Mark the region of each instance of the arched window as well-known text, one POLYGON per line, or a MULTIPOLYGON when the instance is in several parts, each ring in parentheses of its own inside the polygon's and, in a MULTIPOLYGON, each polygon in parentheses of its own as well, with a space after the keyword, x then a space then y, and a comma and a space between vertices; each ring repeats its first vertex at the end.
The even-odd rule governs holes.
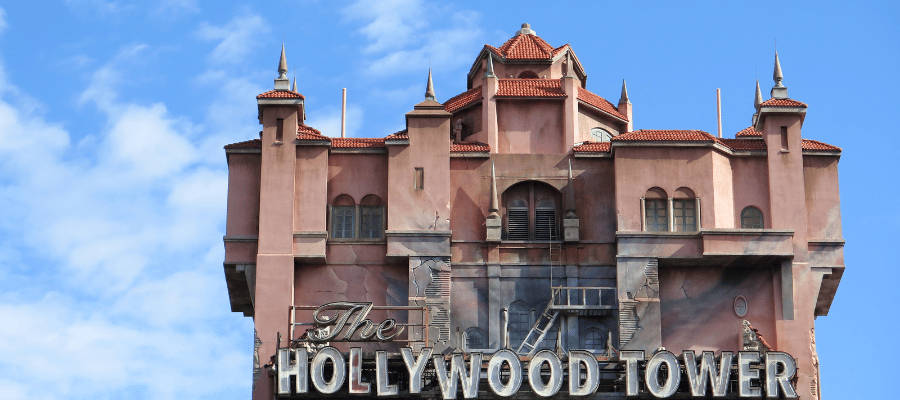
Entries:
POLYGON ((698 210, 696 198, 692 190, 685 187, 681 187, 675 191, 673 198, 673 224, 675 232, 692 232, 697 231, 698 223, 697 225, 698 210))
POLYGON ((518 78, 523 79, 537 79, 539 78, 538 74, 533 71, 529 70, 526 70, 521 72, 518 76, 518 78))
POLYGON ((581 335, 581 345, 584 350, 595 352, 600 352, 606 349, 606 335, 600 328, 592 327, 585 330, 581 335))
POLYGON ((332 238, 355 238, 355 200, 347 194, 343 194, 336 197, 332 204, 331 221, 331 226, 332 230, 331 235, 332 238))
POLYGON ((759 208, 752 206, 747 206, 742 210, 741 215, 741 229, 764 229, 763 214, 759 208))
POLYGON ((379 196, 373 194, 365 195, 358 206, 350 195, 343 194, 336 197, 330 207, 330 238, 335 239, 382 239, 384 230, 384 213, 385 207, 379 196))
POLYGON ((526 240, 543 241, 559 240, 559 214, 560 194, 556 189, 546 184, 539 182, 530 181, 517 184, 506 190, 503 195, 503 199, 505 206, 505 240, 528 241, 526 240))
POLYGON ((510 347, 517 348, 522 344, 531 327, 531 310, 524 301, 514 301, 509 308, 509 337, 510 347))
POLYGON ((380 197, 373 194, 369 194, 362 199, 360 203, 359 210, 360 222, 359 237, 367 239, 382 238, 384 229, 384 217, 383 219, 384 209, 380 197))
POLYGON ((484 349, 488 346, 486 344, 484 331, 479 328, 475 327, 471 327, 464 332, 465 338, 464 337, 465 348, 470 351, 480 349, 484 349))
POLYGON ((668 215, 667 194, 663 189, 655 187, 648 190, 643 198, 645 218, 645 231, 658 232, 663 232, 668 231, 668 215))
POLYGON ((603 128, 596 127, 591 129, 590 134, 591 132, 591 137, 590 141, 595 142, 610 142, 611 138, 612 138, 612 134, 603 128))

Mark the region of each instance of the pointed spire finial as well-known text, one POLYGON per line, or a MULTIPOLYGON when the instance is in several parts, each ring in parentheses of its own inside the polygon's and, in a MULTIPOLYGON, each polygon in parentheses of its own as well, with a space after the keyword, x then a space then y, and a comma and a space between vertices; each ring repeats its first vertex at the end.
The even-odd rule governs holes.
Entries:
POLYGON ((574 65, 573 60, 571 56, 571 51, 567 51, 566 54, 566 73, 565 77, 575 77, 574 70, 574 65))
POLYGON ((491 164, 491 180, 490 195, 489 214, 488 218, 497 219, 495 218, 500 218, 499 212, 499 202, 496 183, 496 178, 494 162, 492 159, 491 164))
POLYGON ((788 99, 787 87, 782 83, 783 79, 783 75, 778 54, 776 50, 775 57, 775 62, 774 66, 773 77, 775 84, 771 90, 770 94, 772 98, 781 99, 788 99))
POLYGON ((291 90, 295 92, 298 92, 297 82, 296 75, 293 80, 292 88, 291 90))
POLYGON ((754 107, 758 110, 760 106, 763 101, 760 87, 758 79, 757 78, 756 85, 756 89, 754 103, 754 107))
POLYGON ((432 72, 430 67, 429 69, 425 98, 427 100, 436 101, 435 93, 434 91, 432 77, 432 72))
POLYGON ((286 78, 286 74, 288 70, 286 61, 285 48, 285 47, 283 42, 282 46, 279 64, 278 70, 279 74, 279 78, 282 79, 286 78))
POLYGON ((630 103, 630 100, 628 96, 626 84, 626 82, 623 78, 623 81, 621 93, 619 101, 619 104, 626 103, 630 103))
POLYGON ((288 72, 285 51, 285 47, 283 42, 282 46, 278 70, 279 75, 274 81, 274 89, 279 90, 283 90, 285 91, 290 90, 290 79, 286 76, 287 70, 288 72))
POLYGON ((484 76, 485 77, 495 77, 493 62, 492 61, 493 57, 489 54, 488 55, 486 69, 484 76))
POLYGON ((776 87, 782 87, 783 75, 777 51, 775 53, 775 59, 773 75, 773 79, 776 83, 776 87))

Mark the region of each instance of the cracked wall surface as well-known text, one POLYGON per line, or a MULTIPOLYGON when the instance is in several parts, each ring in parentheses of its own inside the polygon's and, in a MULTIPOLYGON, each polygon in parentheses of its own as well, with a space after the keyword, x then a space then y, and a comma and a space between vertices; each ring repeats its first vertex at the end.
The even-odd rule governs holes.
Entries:
POLYGON ((742 319, 750 321, 771 343, 775 342, 773 269, 768 266, 726 268, 716 267, 660 267, 660 302, 662 346, 674 351, 689 350, 740 351, 742 319), (742 317, 736 314, 734 305, 737 296, 743 296, 747 305, 746 315, 742 317))

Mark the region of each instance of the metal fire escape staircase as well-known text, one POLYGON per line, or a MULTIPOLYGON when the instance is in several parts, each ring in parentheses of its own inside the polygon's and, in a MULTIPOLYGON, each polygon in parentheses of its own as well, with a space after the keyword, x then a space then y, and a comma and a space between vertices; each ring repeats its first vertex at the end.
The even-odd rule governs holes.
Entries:
POLYGON ((532 356, 539 348, 561 313, 583 316, 601 316, 613 314, 617 310, 615 293, 616 287, 583 287, 553 286, 554 267, 564 267, 562 257, 562 241, 556 240, 558 236, 554 235, 548 242, 550 270, 551 297, 544 310, 535 318, 535 322, 519 347, 516 353, 532 356), (604 298, 609 299, 608 304, 604 304, 604 298), (611 293, 611 295, 604 296, 604 293, 611 293))

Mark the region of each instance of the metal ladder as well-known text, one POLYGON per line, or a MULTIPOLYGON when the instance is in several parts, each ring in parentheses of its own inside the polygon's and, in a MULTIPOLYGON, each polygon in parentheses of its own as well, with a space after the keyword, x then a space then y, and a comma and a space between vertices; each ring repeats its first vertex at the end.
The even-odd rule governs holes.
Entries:
POLYGON ((551 240, 548 241, 549 253, 550 282, 551 295, 546 307, 535 322, 519 347, 516 352, 521 355, 523 350, 527 350, 527 356, 532 356, 545 338, 547 334, 553 326, 559 314, 558 310, 554 309, 555 297, 553 283, 553 268, 561 265, 562 251, 562 244, 552 239, 558 239, 558 231, 556 235, 551 235, 551 240))
POLYGON ((560 312, 552 309, 553 305, 553 300, 551 299, 546 308, 536 320, 531 329, 516 352, 522 355, 523 350, 527 349, 527 356, 533 355, 536 351, 538 347, 552 327, 560 312))

